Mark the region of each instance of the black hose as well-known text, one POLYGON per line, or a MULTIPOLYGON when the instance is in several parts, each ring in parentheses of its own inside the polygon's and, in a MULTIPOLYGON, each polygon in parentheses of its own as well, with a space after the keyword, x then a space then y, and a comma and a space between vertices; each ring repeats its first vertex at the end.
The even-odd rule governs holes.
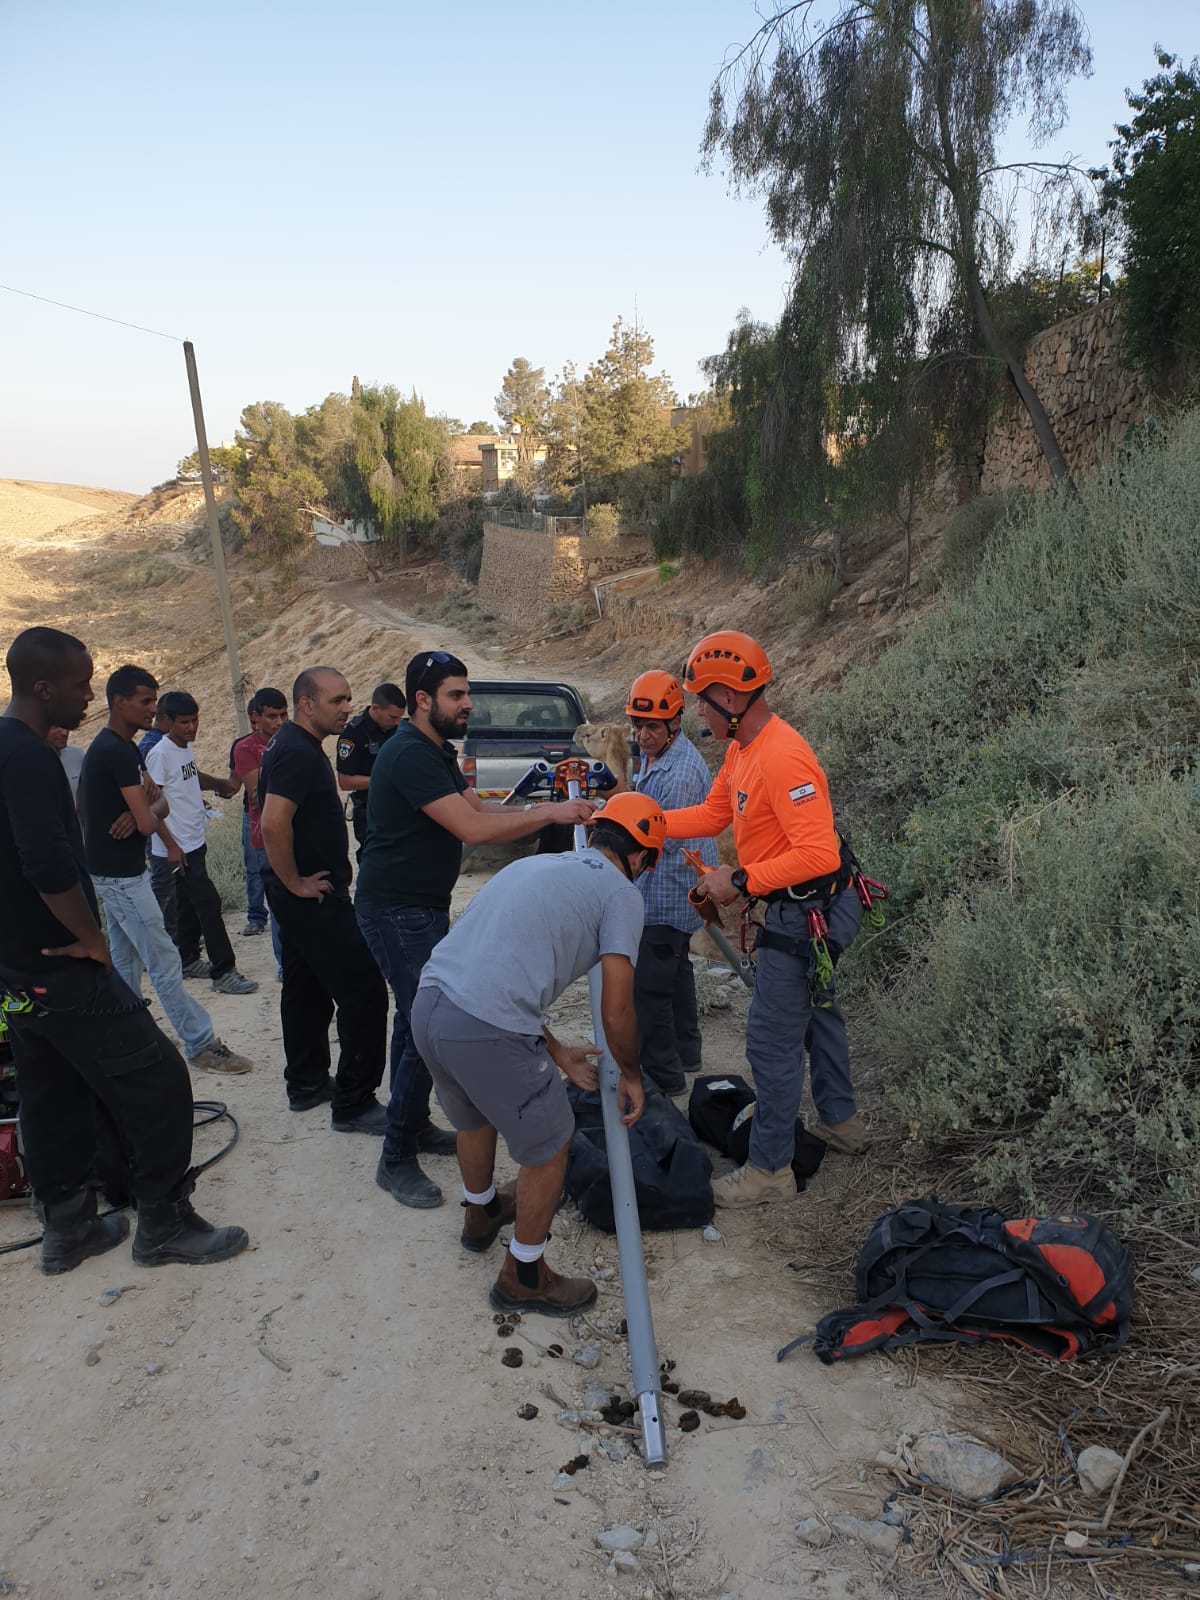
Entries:
MULTIPOLYGON (((215 1155, 191 1170, 197 1176, 210 1168, 230 1153, 238 1141, 240 1134, 239 1124, 224 1102, 216 1101, 193 1101, 194 1118, 193 1127, 194 1131, 224 1119, 231 1124, 232 1134, 225 1144, 215 1155)), ((42 1242, 43 1234, 0 1246, 0 1255, 18 1252, 36 1246, 42 1242)), ((129 1208, 125 1207, 113 1207, 106 1211, 97 1213, 99 1217, 114 1215, 129 1208)))

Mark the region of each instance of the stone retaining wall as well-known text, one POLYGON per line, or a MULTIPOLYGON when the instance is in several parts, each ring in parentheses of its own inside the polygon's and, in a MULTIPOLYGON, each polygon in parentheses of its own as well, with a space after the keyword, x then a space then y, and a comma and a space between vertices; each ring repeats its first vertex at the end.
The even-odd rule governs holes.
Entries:
POLYGON ((640 542, 603 540, 573 535, 556 535, 543 531, 516 529, 485 521, 483 532, 483 550, 478 589, 479 608, 519 627, 538 628, 548 624, 550 608, 580 600, 591 605, 590 585, 600 579, 645 563, 649 558, 648 546, 640 542))
MULTIPOLYGON (((1031 340, 1025 356, 1025 371, 1045 406, 1071 473, 1086 474, 1109 456, 1130 427, 1143 420, 1151 397, 1142 376, 1124 367, 1119 302, 1112 298, 1042 332, 1031 340)), ((985 443, 980 492, 1047 486, 1051 480, 1028 417, 1014 389, 1008 384, 1001 407, 990 423, 985 443)))

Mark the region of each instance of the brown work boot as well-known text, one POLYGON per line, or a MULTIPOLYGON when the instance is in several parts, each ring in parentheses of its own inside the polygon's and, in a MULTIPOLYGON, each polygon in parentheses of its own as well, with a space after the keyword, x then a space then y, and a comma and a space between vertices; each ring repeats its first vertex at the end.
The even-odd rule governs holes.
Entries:
POLYGON ((503 1227, 512 1223, 516 1214, 516 1184, 512 1182, 496 1191, 493 1201, 484 1206, 463 1201, 464 1219, 460 1241, 463 1247, 475 1253, 482 1253, 491 1245, 503 1227))
POLYGON ((748 1162, 712 1184, 715 1205, 727 1209, 740 1208, 780 1201, 785 1202, 795 1200, 797 1193, 795 1178, 790 1166, 775 1172, 767 1171, 748 1162))
POLYGON ((488 1298, 493 1308, 502 1311, 538 1312, 555 1316, 569 1316, 590 1306, 596 1299, 597 1291, 593 1282, 585 1278, 563 1278, 549 1268, 543 1257, 533 1264, 537 1270, 537 1283, 531 1287, 521 1283, 517 1274, 518 1263, 510 1250, 506 1250, 501 1270, 488 1298))
POLYGON ((195 1055, 188 1058, 188 1064, 192 1069, 224 1074, 242 1074, 250 1072, 253 1068, 253 1063, 247 1058, 231 1050, 219 1039, 214 1039, 209 1045, 195 1055))
POLYGON ((849 1118, 832 1125, 818 1123, 810 1130, 813 1135, 821 1139, 832 1149, 842 1154, 853 1155, 862 1153, 871 1141, 859 1114, 855 1112, 849 1118))

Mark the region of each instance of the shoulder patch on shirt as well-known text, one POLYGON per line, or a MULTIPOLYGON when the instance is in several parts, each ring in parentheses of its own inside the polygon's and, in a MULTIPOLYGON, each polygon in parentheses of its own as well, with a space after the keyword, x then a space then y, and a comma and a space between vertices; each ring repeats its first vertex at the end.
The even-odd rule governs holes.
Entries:
POLYGON ((347 759, 353 754, 355 746, 353 741, 343 739, 338 742, 338 755, 343 759, 347 759))
POLYGON ((739 789, 736 794, 737 810, 739 815, 743 814, 748 800, 748 792, 739 789))
POLYGON ((816 793, 815 786, 812 782, 793 787, 789 792, 789 797, 794 805, 800 805, 814 798, 816 793))

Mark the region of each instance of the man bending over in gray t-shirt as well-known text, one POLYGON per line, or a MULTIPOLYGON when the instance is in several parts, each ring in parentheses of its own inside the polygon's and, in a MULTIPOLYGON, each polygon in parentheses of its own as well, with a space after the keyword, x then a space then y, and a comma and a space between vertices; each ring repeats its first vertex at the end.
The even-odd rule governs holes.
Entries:
POLYGON ((634 1006, 634 973, 643 925, 644 902, 633 881, 656 864, 665 838, 665 818, 654 800, 632 792, 615 796, 589 825, 589 848, 574 855, 541 855, 513 862, 482 888, 424 966, 411 1016, 414 1042, 431 1074, 439 1102, 456 1132, 466 1214, 460 1242, 471 1251, 484 1252, 506 1224, 515 1221, 511 1242, 489 1300, 495 1308, 570 1315, 593 1303, 597 1290, 588 1278, 561 1278, 543 1260, 550 1223, 560 1201, 574 1121, 562 1076, 588 1090, 597 1088, 596 1049, 565 1047, 546 1028, 543 1015, 565 989, 599 962, 602 976, 601 1018, 608 1047, 619 1069, 622 1119, 629 1126, 642 1114, 643 1094, 634 1006), (514 1195, 494 1189, 494 1166, 498 1131, 520 1169, 514 1195))

